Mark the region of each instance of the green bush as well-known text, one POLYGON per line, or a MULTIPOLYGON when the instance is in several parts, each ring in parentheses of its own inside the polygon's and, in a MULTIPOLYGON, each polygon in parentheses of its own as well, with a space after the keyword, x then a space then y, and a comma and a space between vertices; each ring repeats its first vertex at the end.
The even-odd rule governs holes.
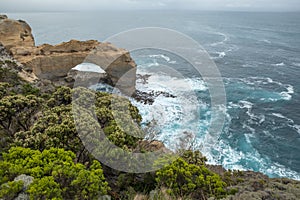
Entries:
POLYGON ((116 145, 124 149, 131 149, 136 147, 138 139, 144 137, 144 135, 140 128, 140 124, 142 119, 137 108, 131 104, 129 100, 125 98, 114 95, 107 94, 105 93, 97 92, 95 98, 96 113, 98 120, 103 128, 105 134, 107 135, 108 139, 116 145))
POLYGON ((34 177, 34 183, 29 188, 28 192, 30 195, 31 199, 46 199, 50 198, 65 199, 95 199, 102 195, 106 195, 110 189, 104 177, 102 167, 98 161, 93 161, 92 165, 89 168, 79 163, 74 163, 75 155, 73 152, 55 148, 48 149, 42 152, 20 147, 15 147, 10 149, 8 153, 3 153, 3 161, 0 161, 0 176, 1 184, 12 180, 17 176, 21 174, 29 175, 34 177))
POLYGON ((9 181, 9 182, 2 184, 0 188, 0 198, 2 198, 6 200, 11 200, 15 198, 20 191, 22 191, 23 187, 23 181, 9 181))
POLYGON ((30 185, 28 190, 27 191, 30 197, 30 199, 45 199, 60 200, 64 199, 62 197, 62 190, 60 189, 60 185, 57 183, 55 181, 53 177, 42 177, 44 178, 34 180, 32 184, 30 185))
POLYGON ((32 86, 31 84, 27 83, 25 84, 23 84, 22 87, 22 94, 26 95, 24 96, 29 95, 38 95, 40 92, 41 91, 37 88, 32 86))
POLYGON ((117 184, 118 188, 122 191, 126 191, 131 187, 137 192, 144 193, 148 193, 151 191, 155 189, 155 173, 134 174, 131 173, 121 173, 118 177, 117 184))
POLYGON ((32 95, 28 95, 26 96, 18 94, 19 95, 14 95, 6 96, 0 99, 0 127, 4 129, 8 134, 13 135, 16 131, 20 131, 21 130, 25 131, 29 130, 30 126, 31 126, 32 122, 31 120, 35 113, 37 113, 40 107, 42 100, 42 99, 37 97, 37 96, 32 95))
POLYGON ((0 81, 2 82, 6 82, 11 84, 14 85, 19 83, 20 79, 18 75, 14 70, 7 68, 0 67, 0 81))
MULTIPOLYGON (((23 130, 16 134, 14 138, 14 145, 29 148, 41 150, 48 149, 52 147, 58 148, 62 148, 73 151, 78 156, 77 159, 81 162, 85 162, 89 160, 89 156, 82 143, 75 125, 73 114, 74 110, 71 103, 72 95, 76 99, 75 102, 79 110, 82 111, 87 110, 87 112, 81 112, 89 119, 94 119, 93 114, 86 109, 85 105, 89 108, 91 104, 95 104, 95 110, 96 118, 94 123, 99 123, 100 126, 104 131, 108 139, 116 145, 127 150, 135 147, 139 138, 133 136, 141 136, 142 134, 138 124, 141 122, 141 117, 138 112, 137 108, 132 105, 127 99, 111 95, 106 93, 96 92, 95 93, 90 90, 82 88, 71 89, 66 87, 58 87, 47 102, 48 108, 45 108, 40 114, 39 118, 29 130, 23 130), (111 101, 116 102, 114 107, 111 106, 111 101)), ((6 113, 12 110, 15 105, 7 106, 6 104, 6 113)), ((88 135, 92 128, 94 127, 86 127, 88 135)), ((92 124, 85 124, 85 126, 92 126, 92 124)), ((0 109, 1 107, 1 100, 0 102, 0 109)), ((3 114, 3 120, 5 117, 3 114)))
POLYGON ((0 82, 0 99, 2 99, 2 98, 10 93, 10 89, 11 87, 9 83, 4 82, 0 82))
POLYGON ((51 96, 47 103, 47 104, 49 107, 53 107, 62 105, 66 105, 71 104, 72 98, 72 92, 71 88, 63 86, 56 88, 56 90, 51 96))
POLYGON ((220 198, 226 195, 225 187, 226 185, 221 179, 218 175, 210 171, 204 166, 199 166, 192 164, 188 164, 183 158, 178 158, 177 160, 159 170, 156 174, 157 177, 156 180, 159 186, 165 187, 170 189, 169 192, 176 195, 183 196, 191 194, 197 194, 201 195, 198 198, 205 196, 212 196, 220 198))
POLYGON ((208 159, 204 156, 203 156, 201 152, 197 150, 198 151, 186 150, 180 150, 179 153, 181 158, 183 158, 187 163, 191 164, 200 165, 204 165, 207 160, 208 159))
POLYGON ((84 150, 84 148, 78 135, 74 122, 71 111, 72 109, 71 104, 67 106, 58 106, 44 111, 43 113, 31 128, 29 131, 23 131, 15 134, 15 145, 39 150, 50 149, 51 147, 58 148, 62 148, 73 151, 74 153, 78 153, 84 150))

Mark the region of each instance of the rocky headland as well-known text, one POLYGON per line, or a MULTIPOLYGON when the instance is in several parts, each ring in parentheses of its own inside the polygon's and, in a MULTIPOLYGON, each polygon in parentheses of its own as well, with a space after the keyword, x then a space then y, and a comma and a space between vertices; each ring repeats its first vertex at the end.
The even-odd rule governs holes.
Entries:
POLYGON ((45 79, 62 84, 66 84, 65 79, 71 86, 72 80, 70 77, 66 79, 70 70, 83 62, 96 64, 102 68, 107 74, 108 79, 107 82, 114 86, 118 87, 121 91, 127 94, 132 94, 135 92, 136 70, 136 65, 127 50, 116 47, 109 43, 102 43, 96 40, 82 41, 72 40, 55 45, 45 44, 36 47, 31 28, 25 21, 10 19, 4 15, 0 15, 0 42, 11 54, 16 60, 22 64, 27 72, 35 74, 39 79, 45 79))

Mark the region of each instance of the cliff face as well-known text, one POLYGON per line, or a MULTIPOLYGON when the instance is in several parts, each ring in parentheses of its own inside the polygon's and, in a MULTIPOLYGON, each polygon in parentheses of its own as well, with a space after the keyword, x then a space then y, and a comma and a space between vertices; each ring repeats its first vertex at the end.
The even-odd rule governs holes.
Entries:
POLYGON ((34 39, 32 35, 30 26, 26 22, 9 19, 5 16, 0 16, 0 41, 12 54, 15 58, 40 78, 44 79, 48 79, 52 81, 57 81, 67 76, 68 72, 75 66, 84 62, 94 63, 106 71, 110 83, 118 88, 125 93, 130 94, 135 93, 136 65, 127 50, 115 47, 109 43, 101 43, 95 40, 81 41, 73 40, 56 45, 45 44, 40 46, 34 46, 34 39))
POLYGON ((15 81, 19 81, 15 79, 20 79, 23 81, 34 83, 37 83, 38 78, 33 73, 29 73, 24 70, 24 67, 13 58, 11 56, 7 51, 1 43, 0 46, 0 70, 2 74, 0 76, 0 82, 7 82, 11 83, 15 81), (14 74, 16 74, 19 76, 14 76, 14 74))
POLYGON ((6 15, 1 15, 0 18, 0 41, 8 50, 12 50, 15 47, 34 47, 35 44, 34 41, 33 35, 32 35, 30 26, 24 21, 20 20, 14 20, 8 19, 6 15))

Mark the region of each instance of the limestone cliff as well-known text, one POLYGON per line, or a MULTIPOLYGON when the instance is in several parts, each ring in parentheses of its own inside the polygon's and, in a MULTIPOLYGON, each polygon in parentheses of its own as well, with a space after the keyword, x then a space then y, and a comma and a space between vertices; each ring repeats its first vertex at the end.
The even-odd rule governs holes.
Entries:
POLYGON ((30 26, 24 21, 20 20, 14 20, 8 19, 6 15, 1 15, 0 18, 0 42, 9 50, 10 50, 15 47, 23 47, 25 48, 30 47, 34 47, 35 44, 34 41, 33 35, 32 35, 30 26))
POLYGON ((71 69, 77 65, 86 62, 93 63, 99 66, 106 71, 110 83, 118 88, 125 93, 132 94, 135 92, 136 66, 128 51, 124 49, 118 48, 109 43, 102 43, 95 40, 83 41, 72 40, 56 45, 45 44, 38 46, 34 46, 34 39, 32 35, 30 26, 25 22, 21 20, 16 21, 8 18, 2 15, 0 18, 0 42, 12 53, 13 57, 21 63, 40 78, 55 81, 63 80, 71 69))

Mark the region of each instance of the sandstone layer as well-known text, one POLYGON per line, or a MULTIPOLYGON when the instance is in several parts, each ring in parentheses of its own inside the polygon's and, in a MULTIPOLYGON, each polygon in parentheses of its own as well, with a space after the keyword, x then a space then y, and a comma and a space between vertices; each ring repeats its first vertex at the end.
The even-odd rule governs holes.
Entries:
POLYGON ((0 42, 9 50, 15 47, 34 47, 35 45, 33 35, 32 35, 30 26, 24 21, 22 20, 14 20, 8 19, 6 15, 0 15, 0 42))

